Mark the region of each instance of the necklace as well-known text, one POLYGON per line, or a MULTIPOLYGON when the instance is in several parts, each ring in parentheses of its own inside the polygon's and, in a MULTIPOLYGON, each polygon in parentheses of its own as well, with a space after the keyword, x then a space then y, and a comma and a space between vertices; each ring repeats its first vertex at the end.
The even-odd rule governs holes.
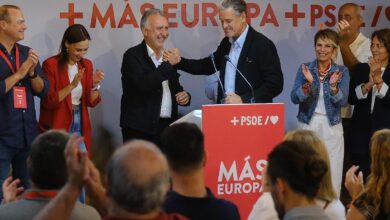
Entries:
POLYGON ((323 70, 320 70, 319 66, 318 69, 318 75, 321 83, 323 83, 325 79, 328 74, 331 67, 331 63, 329 63, 327 67, 323 70))

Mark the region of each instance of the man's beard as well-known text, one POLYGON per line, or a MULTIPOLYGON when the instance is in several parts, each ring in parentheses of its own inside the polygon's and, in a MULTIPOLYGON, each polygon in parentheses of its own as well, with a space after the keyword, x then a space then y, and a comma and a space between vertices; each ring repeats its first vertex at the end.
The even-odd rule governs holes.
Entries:
POLYGON ((282 220, 285 214, 285 210, 284 206, 280 200, 279 201, 277 193, 273 190, 275 189, 272 190, 271 188, 271 193, 275 207, 276 210, 278 215, 279 219, 282 220))

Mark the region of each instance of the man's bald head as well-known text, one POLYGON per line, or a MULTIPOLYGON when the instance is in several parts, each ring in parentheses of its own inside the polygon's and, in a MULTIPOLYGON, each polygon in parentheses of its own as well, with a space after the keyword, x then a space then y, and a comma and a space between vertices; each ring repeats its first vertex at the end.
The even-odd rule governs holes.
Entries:
POLYGON ((135 140, 125 144, 116 151, 109 162, 107 170, 108 196, 118 205, 130 212, 141 214, 145 214, 151 211, 161 208, 166 193, 169 187, 169 176, 168 165, 165 157, 159 149, 152 143, 147 141, 135 140))

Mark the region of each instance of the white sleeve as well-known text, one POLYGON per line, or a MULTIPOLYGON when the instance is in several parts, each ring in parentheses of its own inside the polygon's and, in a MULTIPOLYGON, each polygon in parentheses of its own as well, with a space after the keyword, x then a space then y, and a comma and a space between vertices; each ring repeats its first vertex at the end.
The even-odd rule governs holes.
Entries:
POLYGON ((362 84, 358 85, 355 89, 355 91, 357 99, 366 99, 368 94, 368 92, 364 95, 363 96, 362 86, 365 84, 362 84))
POLYGON ((380 92, 379 90, 376 94, 377 97, 382 99, 386 95, 389 88, 387 84, 386 85, 385 81, 381 87, 380 92))
POLYGON ((368 62, 368 58, 372 55, 370 47, 371 41, 368 39, 361 44, 359 48, 359 52, 357 54, 356 58, 360 63, 364 63, 368 62))

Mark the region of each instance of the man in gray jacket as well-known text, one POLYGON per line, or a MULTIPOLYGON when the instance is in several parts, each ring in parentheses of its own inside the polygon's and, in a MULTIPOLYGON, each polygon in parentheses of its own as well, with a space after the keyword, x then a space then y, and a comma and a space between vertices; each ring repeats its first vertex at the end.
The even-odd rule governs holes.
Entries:
MULTIPOLYGON (((19 200, 0 206, 0 219, 26 220, 31 219, 53 198, 57 195, 58 191, 64 186, 67 181, 67 168, 64 153, 65 147, 71 135, 61 131, 52 130, 42 134, 37 137, 32 144, 28 162, 28 170, 32 184, 32 188, 23 194, 23 197, 19 200)), ((70 219, 88 219, 93 220, 101 218, 95 209, 87 205, 77 202, 72 212, 70 219)))

